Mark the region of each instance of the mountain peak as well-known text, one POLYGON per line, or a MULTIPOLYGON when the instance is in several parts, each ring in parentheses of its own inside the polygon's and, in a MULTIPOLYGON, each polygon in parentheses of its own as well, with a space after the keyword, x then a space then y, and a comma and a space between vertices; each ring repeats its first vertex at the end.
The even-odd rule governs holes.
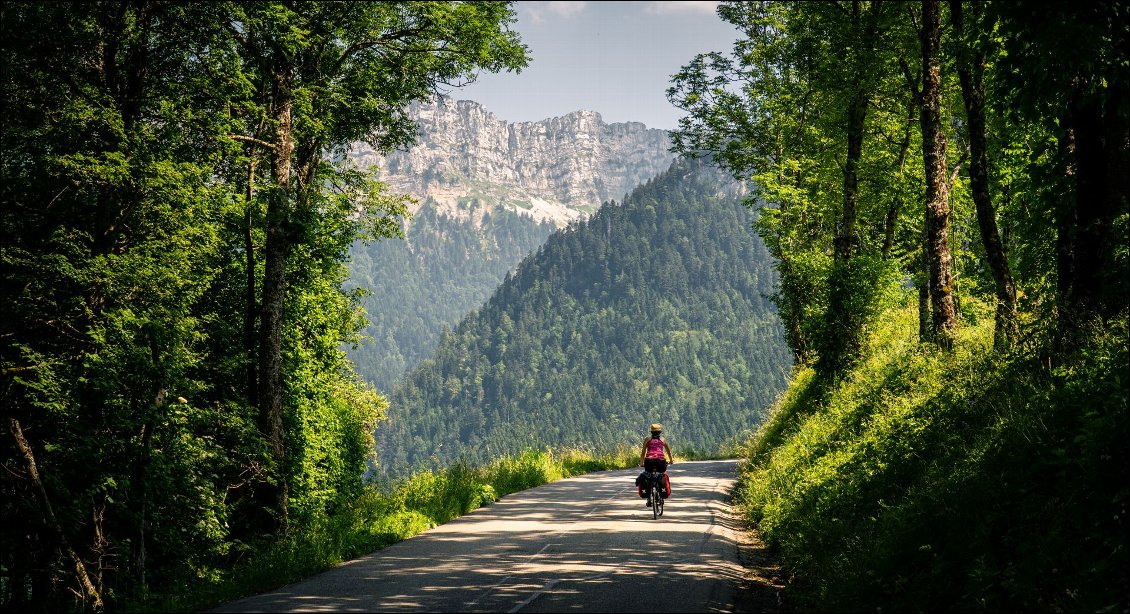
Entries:
POLYGON ((669 133, 637 122, 606 124, 595 110, 577 110, 562 116, 531 122, 509 122, 499 119, 478 102, 441 96, 433 100, 414 104, 409 111, 419 128, 417 144, 409 150, 381 156, 359 143, 352 156, 363 166, 377 165, 380 179, 423 202, 431 199, 444 213, 472 220, 495 207, 505 207, 541 221, 550 220, 561 227, 596 210, 602 202, 619 198, 666 169, 676 157, 669 150, 669 133))
MULTIPOLYGON (((568 112, 563 115, 545 118, 534 121, 512 121, 500 119, 483 104, 469 99, 455 99, 445 95, 441 95, 429 104, 439 107, 473 110, 479 112, 495 121, 500 121, 504 124, 511 125, 547 123, 564 120, 584 119, 603 124, 603 119, 600 113, 594 110, 586 109, 580 109, 568 112)), ((414 104, 414 108, 419 108, 427 106, 428 102, 414 104)), ((645 125, 639 122, 620 122, 626 124, 637 124, 645 129, 645 125)))

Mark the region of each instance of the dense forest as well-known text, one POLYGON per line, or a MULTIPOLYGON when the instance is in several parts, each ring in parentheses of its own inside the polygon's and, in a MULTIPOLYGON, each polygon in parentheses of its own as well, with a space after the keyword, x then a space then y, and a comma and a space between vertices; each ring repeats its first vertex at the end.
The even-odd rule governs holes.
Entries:
MULTIPOLYGON (((364 299, 347 261, 366 258, 363 242, 403 239, 408 202, 348 163, 346 153, 359 140, 382 152, 410 146, 416 133, 407 106, 488 72, 519 70, 528 62, 510 2, 173 2, 168 1, 5 2, 0 8, 3 126, 0 136, 0 399, 5 419, 0 478, 0 609, 15 611, 152 610, 229 576, 333 564, 336 553, 374 546, 432 521, 365 483, 377 435, 379 471, 481 459, 534 445, 612 446, 636 441, 647 422, 663 421, 675 446, 710 447, 754 429, 737 497, 790 579, 785 601, 799 610, 1126 611, 1130 604, 1127 510, 1130 490, 1130 3, 1115 1, 1040 4, 982 0, 721 2, 717 13, 741 32, 732 52, 698 55, 673 77, 667 98, 687 113, 672 141, 684 160, 625 199, 556 234, 509 275, 491 299, 439 338, 436 349, 386 399, 362 379, 342 347, 361 342, 364 300, 383 300, 387 286, 364 299), (745 197, 730 193, 702 165, 716 165, 751 190, 745 197)), ((475 237, 443 232, 448 220, 419 215, 458 258, 461 240, 528 242, 543 230, 494 219, 475 237)), ((407 365, 409 319, 379 323, 407 365)), ((446 491, 433 487, 427 494, 450 506, 446 491)))
POLYGON ((5 419, 0 494, 0 606, 9 611, 112 610, 202 582, 263 544, 316 525, 361 492, 374 428, 388 403, 360 380, 340 347, 357 336, 362 324, 357 297, 343 290, 352 243, 398 236, 406 202, 343 160, 351 145, 363 140, 379 152, 410 146, 416 133, 407 106, 484 72, 523 68, 527 52, 510 26, 516 18, 509 3, 83 2, 2 3, 2 149, 0 399, 5 419))
POLYGON ((675 448, 710 451, 754 427, 782 387, 790 359, 771 299, 776 281, 769 255, 750 227, 754 213, 743 207, 736 186, 702 163, 681 162, 633 192, 621 203, 607 202, 590 218, 553 235, 537 253, 523 260, 485 305, 443 335, 434 356, 424 361, 390 397, 389 419, 378 428, 378 468, 385 476, 460 460, 476 463, 533 446, 569 446, 600 450, 635 444, 651 422, 662 421, 675 448))
MULTIPOLYGON (((556 228, 552 223, 542 222, 501 207, 481 213, 481 221, 473 223, 437 212, 434 204, 425 202, 406 225, 404 241, 385 241, 355 244, 350 251, 350 286, 366 290, 360 300, 368 322, 362 333, 364 342, 346 352, 364 380, 381 391, 391 391, 405 374, 433 352, 444 327, 453 328, 463 316, 482 304, 523 257, 534 252, 556 228)), ((471 214, 487 205, 474 198, 465 203, 471 214)))
POLYGON ((1130 5, 1124 2, 1030 4, 980 1, 852 2, 722 2, 717 13, 742 32, 731 53, 699 54, 674 77, 667 97, 688 112, 672 139, 684 155, 704 155, 755 187, 751 204, 763 205, 757 225, 781 277, 778 305, 796 362, 790 386, 750 444, 739 499, 785 567, 795 608, 821 611, 1125 611, 1128 606, 1128 377, 1128 201, 1130 197, 1130 5))

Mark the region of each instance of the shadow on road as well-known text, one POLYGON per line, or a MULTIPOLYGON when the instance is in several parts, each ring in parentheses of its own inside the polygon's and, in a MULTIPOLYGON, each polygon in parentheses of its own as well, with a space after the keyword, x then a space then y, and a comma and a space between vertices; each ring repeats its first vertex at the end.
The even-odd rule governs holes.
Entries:
POLYGON ((749 562, 769 559, 728 505, 734 461, 677 464, 670 469, 673 494, 662 517, 656 520, 635 491, 634 480, 639 471, 606 471, 566 480, 513 494, 457 520, 320 575, 267 594, 232 603, 216 611, 456 611, 525 612, 555 611, 586 612, 775 611, 779 573, 763 564, 751 571, 749 562))

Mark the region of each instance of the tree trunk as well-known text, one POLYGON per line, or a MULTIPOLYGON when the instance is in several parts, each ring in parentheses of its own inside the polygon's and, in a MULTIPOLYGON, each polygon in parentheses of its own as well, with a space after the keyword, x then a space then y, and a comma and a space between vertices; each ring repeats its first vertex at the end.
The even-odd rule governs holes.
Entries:
POLYGON ((846 51, 853 66, 854 77, 847 93, 846 126, 847 148, 843 171, 843 205, 833 241, 834 263, 828 282, 828 316, 829 334, 823 335, 817 368, 825 372, 836 372, 849 365, 858 354, 864 319, 863 313, 853 305, 852 285, 859 272, 851 265, 858 242, 856 229, 859 171, 865 135, 866 120, 871 96, 870 60, 883 9, 880 2, 870 5, 868 14, 864 14, 862 1, 854 0, 851 7, 852 36, 853 42, 846 51))
POLYGON ((1076 223, 1073 285, 1069 309, 1073 318, 1084 316, 1111 317, 1126 306, 1126 289, 1125 270, 1117 266, 1115 219, 1127 210, 1126 177, 1126 157, 1127 139, 1126 120, 1120 115, 1125 112, 1124 84, 1111 83, 1105 102, 1100 95, 1085 93, 1090 88, 1084 79, 1079 79, 1078 90, 1069 103, 1069 124, 1073 130, 1076 195, 1075 204, 1076 223))
POLYGON ((923 78, 920 121, 923 140, 923 154, 926 182, 926 246, 930 276, 929 284, 932 313, 932 335, 935 342, 944 347, 950 347, 957 324, 953 294, 952 259, 948 241, 949 229, 949 188, 946 164, 946 135, 943 127, 941 113, 940 17, 938 0, 922 0, 922 29, 920 33, 922 46, 923 78))
POLYGON ((259 374, 260 394, 259 428, 269 443, 273 460, 275 530, 286 533, 288 527, 288 494, 285 441, 282 417, 283 408, 282 371, 282 327, 285 304, 287 262, 292 245, 288 227, 291 207, 290 180, 293 141, 291 118, 293 101, 291 89, 292 69, 287 66, 276 71, 273 92, 275 131, 274 148, 272 152, 272 177, 274 185, 269 198, 266 224, 265 269, 262 284, 262 308, 260 320, 259 374))
MULTIPOLYGON (((791 290, 791 280, 794 275, 791 259, 788 254, 778 247, 779 272, 781 280, 781 297, 785 304, 781 306, 783 311, 782 318, 785 329, 786 338, 793 351, 794 357, 794 364, 803 364, 808 360, 809 356, 808 344, 801 323, 801 306, 791 290)), ((777 237, 778 245, 781 238, 777 237)))
MULTIPOLYGON (((882 248, 882 256, 884 260, 889 259, 894 242, 898 219, 904 203, 901 195, 896 193, 895 199, 888 209, 884 225, 884 240, 882 248)), ((914 116, 914 105, 912 101, 908 106, 908 115, 903 138, 901 142, 897 168, 897 179, 901 183, 906 160, 909 151, 910 139, 914 116)))
POLYGON ((1109 217, 1105 227, 1111 233, 1106 258, 1112 264, 1103 269, 1106 274, 1104 304, 1104 315, 1112 316, 1125 309, 1130 302, 1130 289, 1126 283, 1130 276, 1125 259, 1120 266, 1113 264, 1119 260, 1117 254, 1120 246, 1125 246, 1124 241, 1119 238, 1116 221, 1130 212, 1130 86, 1124 78, 1111 81, 1110 92, 1106 100, 1105 117, 1107 188, 1105 214, 1109 217))
POLYGON ((82 588, 82 595, 84 602, 89 601, 91 608, 97 612, 102 611, 104 606, 100 593, 91 579, 82 560, 70 545, 63 529, 55 514, 44 486, 40 478, 33 452, 22 431, 19 421, 14 418, 9 418, 10 430, 27 465, 29 475, 41 499, 49 526, 54 530, 60 546, 74 564, 76 575, 82 588))
MULTIPOLYGON (((150 417, 143 426, 141 453, 136 472, 139 493, 138 522, 137 566, 139 583, 143 593, 147 592, 147 554, 146 539, 148 496, 148 468, 151 457, 154 420, 150 417)), ((159 398, 163 398, 163 391, 159 394, 159 398)))
POLYGON ((857 92, 848 109, 847 152, 843 173, 843 208, 838 232, 835 241, 835 260, 839 263, 846 263, 852 257, 855 240, 855 228, 858 192, 858 167, 862 154, 862 147, 867 109, 867 98, 865 92, 857 92))
MULTIPOLYGON (((1066 193, 1056 203, 1056 255, 1058 326, 1060 330, 1057 336, 1061 342, 1074 319, 1071 312, 1075 265, 1074 259, 1075 249, 1076 209, 1074 202, 1075 194, 1066 193)), ((1072 160, 1075 148, 1074 134, 1066 115, 1062 119, 1062 123, 1066 128, 1057 141, 1058 153, 1061 166, 1058 170, 1066 177, 1071 178, 1075 176, 1075 166, 1072 160)))
MULTIPOLYGON (((1007 257, 996 222, 996 216, 989 189, 985 107, 985 90, 983 82, 985 55, 980 51, 972 52, 966 47, 966 58, 957 63, 968 124, 971 157, 970 164, 970 181, 980 234, 994 280, 997 302, 994 345, 998 351, 1010 348, 1017 333, 1016 316, 1016 292, 1007 257)), ((964 25, 962 0, 951 0, 951 15, 958 38, 964 38, 964 25)), ((980 2, 975 0, 971 3, 974 19, 979 16, 980 2)))
POLYGON ((855 225, 858 190, 858 166, 861 158, 868 99, 864 91, 854 92, 848 109, 847 152, 843 173, 843 209, 833 242, 834 256, 833 272, 829 278, 828 321, 833 330, 825 339, 819 359, 820 370, 827 372, 839 371, 847 365, 858 352, 862 323, 856 311, 851 308, 850 286, 853 273, 851 265, 856 239, 855 225))
POLYGON ((244 236, 246 267, 246 283, 245 294, 246 306, 244 328, 246 394, 248 403, 253 406, 259 406, 258 376, 256 356, 256 318, 257 314, 255 249, 253 238, 253 213, 255 162, 251 160, 248 168, 244 236))
POLYGON ((888 260, 893 246, 898 217, 902 207, 902 202, 901 197, 896 196, 894 201, 889 207, 886 214, 884 225, 884 239, 881 251, 883 260, 888 260))

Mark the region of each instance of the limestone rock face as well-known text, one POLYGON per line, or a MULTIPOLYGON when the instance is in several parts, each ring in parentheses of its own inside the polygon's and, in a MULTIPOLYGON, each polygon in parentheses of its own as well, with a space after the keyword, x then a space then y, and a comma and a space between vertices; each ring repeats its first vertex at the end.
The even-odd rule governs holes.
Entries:
POLYGON ((473 220, 499 205, 530 215, 539 221, 549 219, 562 226, 597 209, 603 201, 620 200, 625 194, 668 168, 675 157, 669 150, 669 133, 637 122, 605 124, 597 112, 582 110, 542 121, 509 123, 499 119, 476 102, 439 97, 435 101, 415 104, 409 111, 420 127, 416 145, 407 151, 398 151, 382 156, 360 143, 351 155, 360 166, 377 165, 380 178, 397 191, 410 194, 422 203, 430 198, 447 214, 473 220))

